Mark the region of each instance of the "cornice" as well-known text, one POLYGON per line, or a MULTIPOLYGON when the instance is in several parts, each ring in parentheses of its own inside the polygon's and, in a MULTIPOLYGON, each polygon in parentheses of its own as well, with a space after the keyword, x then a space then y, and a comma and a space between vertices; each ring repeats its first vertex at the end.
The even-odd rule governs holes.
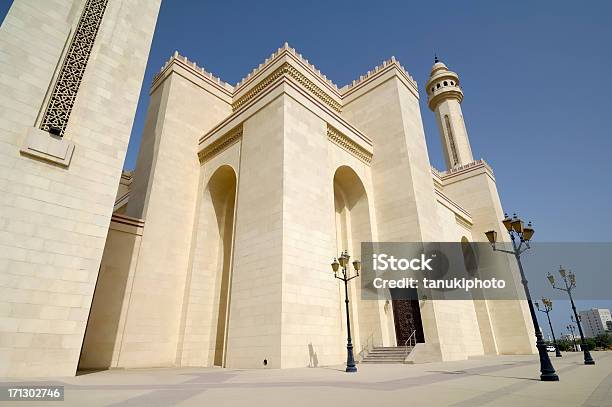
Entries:
MULTIPOLYGON (((371 164, 373 154, 369 151, 329 124, 327 126, 327 136, 329 141, 337 145, 366 164, 371 164)), ((208 146, 202 149, 198 154, 200 163, 204 163, 240 140, 243 134, 243 126, 241 124, 220 137, 208 146)))
POLYGON ((371 164, 373 154, 358 144, 335 128, 328 124, 327 127, 327 136, 329 140, 365 163, 369 165, 371 164))
POLYGON ((479 159, 446 171, 440 171, 432 167, 432 175, 434 175, 434 180, 437 177, 443 185, 447 185, 468 177, 482 173, 486 174, 495 182, 494 174, 492 168, 488 165, 484 159, 479 159))
POLYGON ((120 214, 113 213, 110 221, 130 226, 132 226, 140 228, 144 227, 145 223, 143 219, 135 218, 120 214))
POLYGON ((120 182, 122 184, 127 185, 129 186, 133 181, 133 171, 129 171, 123 170, 121 175, 120 182))
POLYGON ((243 132, 243 127, 241 123, 240 125, 234 128, 198 152, 200 163, 204 163, 221 152, 237 142, 242 138, 243 132))
POLYGON ((279 48, 268 58, 256 68, 252 70, 249 74, 236 84, 235 89, 235 95, 254 82, 263 74, 268 67, 283 57, 289 57, 298 65, 304 68, 312 74, 315 78, 319 79, 322 85, 327 88, 328 91, 340 97, 338 86, 330 80, 318 69, 299 53, 285 42, 283 46, 279 48))
POLYGON ((335 99, 309 79, 297 69, 289 62, 285 62, 262 80, 254 87, 232 103, 232 108, 235 112, 237 110, 254 98, 277 80, 285 75, 290 77, 300 84, 301 86, 335 111, 339 113, 341 110, 341 105, 335 99))
MULTIPOLYGON (((432 96, 432 94, 428 94, 429 99, 428 102, 428 107, 434 112, 438 104, 447 99, 457 99, 461 103, 463 99, 463 94, 460 88, 458 86, 454 89, 450 88, 445 88, 440 91, 432 96)), ((435 90, 438 91, 438 89, 435 90)))
POLYGON ((467 220, 463 217, 455 213, 455 220, 457 224, 462 226, 469 230, 471 230, 473 225, 470 221, 467 220))
POLYGON ((244 122, 261 108, 269 103, 274 99, 282 94, 292 98, 300 103, 311 104, 308 108, 326 123, 328 123, 340 131, 347 135, 362 147, 371 151, 372 140, 349 122, 339 114, 306 91, 294 81, 289 79, 286 75, 268 87, 256 97, 250 101, 240 109, 233 112, 202 136, 199 140, 199 145, 204 146, 217 139, 233 128, 244 122))

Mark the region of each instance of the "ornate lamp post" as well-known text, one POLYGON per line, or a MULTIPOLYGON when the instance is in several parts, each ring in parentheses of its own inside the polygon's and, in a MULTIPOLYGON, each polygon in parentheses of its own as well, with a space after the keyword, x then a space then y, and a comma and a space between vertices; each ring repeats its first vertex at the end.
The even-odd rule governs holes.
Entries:
POLYGON ((518 265, 530 312, 536 336, 536 345, 538 350, 540 361, 541 381, 558 381, 559 377, 556 373, 548 354, 546 348, 536 315, 535 310, 528 287, 528 282, 525 275, 521 261, 520 256, 524 251, 530 248, 529 243, 535 231, 532 227, 531 222, 526 226, 514 213, 513 218, 509 218, 505 213, 505 217, 502 221, 510 236, 513 250, 508 250, 496 248, 497 232, 493 230, 485 233, 494 251, 498 251, 514 255, 518 265))
MULTIPOLYGON (((568 323, 567 328, 571 333, 573 344, 574 351, 577 351, 577 347, 575 339, 575 328, 573 324, 569 324, 568 323)), ((572 319, 573 321, 573 316, 572 319)))
POLYGON ((541 309, 538 302, 534 303, 538 311, 546 313, 546 314, 551 332, 553 338, 553 342, 556 350, 556 357, 562 357, 559 347, 557 343, 552 324, 550 318, 549 314, 552 309, 552 302, 550 299, 542 298, 543 308, 541 309))
POLYGON ((555 278, 549 271, 547 277, 553 288, 567 292, 571 302, 572 308, 576 321, 581 339, 581 345, 584 355, 584 365, 594 365, 595 363, 591 356, 583 334, 580 319, 577 313, 572 294, 572 290, 576 287, 576 281, 575 274, 570 271, 568 272, 560 266, 559 273, 561 276, 565 287, 559 287, 555 285, 555 278))
POLYGON ((353 279, 359 276, 359 272, 361 264, 359 260, 354 260, 352 264, 356 274, 349 277, 349 273, 347 270, 349 263, 350 257, 346 250, 338 257, 337 261, 335 258, 331 265, 334 272, 334 277, 344 282, 345 288, 345 300, 347 324, 347 363, 346 372, 357 372, 353 352, 353 348, 351 336, 349 303, 348 288, 348 282, 353 279), (341 267, 342 275, 338 276, 338 271, 341 267))

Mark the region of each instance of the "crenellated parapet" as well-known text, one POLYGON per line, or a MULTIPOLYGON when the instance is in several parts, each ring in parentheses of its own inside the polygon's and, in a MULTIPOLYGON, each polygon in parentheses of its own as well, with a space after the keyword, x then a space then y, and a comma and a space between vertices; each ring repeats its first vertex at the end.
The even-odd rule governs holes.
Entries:
POLYGON ((444 180, 454 176, 462 174, 479 169, 482 169, 489 173, 492 178, 494 178, 493 170, 487 162, 483 159, 479 159, 457 167, 444 171, 440 171, 432 167, 432 172, 434 172, 440 179, 444 180))
POLYGON ((237 92, 243 84, 247 83, 252 78, 262 71, 274 61, 285 53, 289 54, 298 60, 320 79, 322 81, 337 91, 339 91, 339 87, 329 79, 318 69, 286 42, 285 42, 283 46, 279 48, 261 63, 235 85, 237 92))
POLYGON ((207 71, 202 67, 199 66, 196 62, 189 60, 186 56, 180 55, 178 51, 175 51, 172 57, 167 60, 160 70, 154 77, 152 81, 152 87, 155 87, 158 81, 162 78, 164 73, 174 62, 178 62, 188 66, 193 69, 196 73, 209 80, 213 82, 231 92, 234 92, 234 87, 230 84, 224 81, 217 76, 207 71))
MULTIPOLYGON (((445 171, 441 171, 432 166, 431 171, 435 190, 438 195, 444 195, 448 201, 451 199, 446 196, 448 193, 448 187, 452 184, 461 185, 461 182, 479 176, 484 175, 495 184, 495 179, 492 168, 489 165, 484 159, 480 159, 445 171)), ((467 213, 468 212, 463 206, 453 202, 454 205, 467 213)))
POLYGON ((347 85, 340 88, 296 50, 285 43, 237 83, 233 86, 177 52, 166 62, 160 71, 153 79, 152 92, 173 74, 178 74, 190 82, 223 100, 231 110, 228 116, 203 134, 199 141, 200 160, 205 161, 226 146, 223 140, 231 143, 240 137, 236 137, 226 140, 226 135, 233 134, 231 129, 240 128, 242 122, 268 101, 282 93, 286 93, 317 110, 320 117, 328 123, 328 139, 369 166, 372 160, 372 139, 355 126, 343 115, 343 108, 366 93, 396 77, 418 100, 418 90, 416 82, 395 57, 391 57, 347 85))
POLYGON ((344 94, 350 91, 354 88, 368 81, 383 71, 391 67, 395 67, 403 73, 416 90, 418 86, 416 81, 393 55, 390 59, 384 61, 380 64, 375 67, 371 70, 367 71, 366 75, 361 75, 358 79, 354 80, 340 89, 340 93, 344 94))
POLYGON ((340 113, 345 102, 353 99, 356 91, 366 86, 387 73, 397 74, 410 88, 413 94, 418 98, 418 90, 417 83, 396 58, 392 57, 345 86, 341 88, 334 83, 314 65, 294 48, 285 43, 237 83, 233 86, 177 52, 163 65, 161 69, 154 77, 152 83, 152 89, 159 85, 171 70, 173 66, 179 65, 200 79, 220 88, 226 96, 230 98, 233 110, 241 109, 258 95, 284 77, 290 77, 298 83, 300 87, 308 92, 321 102, 332 108, 336 113, 340 113))

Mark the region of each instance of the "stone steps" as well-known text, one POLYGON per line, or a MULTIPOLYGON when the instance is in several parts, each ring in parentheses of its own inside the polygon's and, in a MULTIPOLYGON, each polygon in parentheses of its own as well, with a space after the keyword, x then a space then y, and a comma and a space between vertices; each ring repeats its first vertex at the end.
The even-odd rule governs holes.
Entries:
POLYGON ((406 347, 377 347, 370 350, 361 363, 370 364, 403 364, 407 355, 409 354, 413 347, 404 348, 406 347))

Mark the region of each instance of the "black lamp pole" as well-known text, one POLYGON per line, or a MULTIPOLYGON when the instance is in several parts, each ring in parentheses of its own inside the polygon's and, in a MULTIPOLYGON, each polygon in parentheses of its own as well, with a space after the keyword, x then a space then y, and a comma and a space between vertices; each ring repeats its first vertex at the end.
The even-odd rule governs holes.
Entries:
POLYGON ((506 213, 505 218, 502 222, 510 236, 513 250, 500 249, 495 246, 497 235, 497 231, 490 231, 485 233, 494 251, 498 251, 514 255, 518 265, 521 276, 521 281, 524 287, 525 292, 536 337, 536 346, 538 350, 540 361, 540 369, 541 373, 540 377, 542 381, 558 381, 559 378, 555 371, 546 349, 546 345, 543 339, 542 332, 539 325, 529 290, 527 281, 521 261, 520 256, 523 252, 530 248, 529 243, 534 232, 530 221, 527 226, 514 214, 513 218, 509 218, 506 213), (519 243, 515 242, 518 238, 519 243))
POLYGON ((568 324, 567 327, 568 330, 570 330, 572 337, 574 351, 577 351, 577 349, 574 332, 575 332, 575 328, 572 324, 568 324))
POLYGON ((347 324, 347 363, 346 372, 357 372, 357 368, 355 364, 351 334, 349 305, 348 282, 351 280, 359 276, 360 265, 360 261, 356 260, 352 263, 355 270, 356 274, 350 277, 348 275, 347 269, 350 257, 346 250, 345 250, 336 261, 336 258, 331 265, 334 272, 334 277, 344 282, 345 290, 345 300, 347 324), (337 272, 341 266, 342 271, 342 275, 338 277, 337 272))
POLYGON ((584 337, 580 319, 577 313, 576 307, 573 300, 572 291, 576 286, 576 279, 575 274, 571 271, 568 272, 560 266, 559 273, 563 279, 565 288, 556 286, 554 276, 550 273, 548 273, 547 277, 553 288, 567 292, 569 297, 574 315, 576 320, 575 322, 578 328, 581 339, 581 345, 584 356, 584 365, 594 365, 595 363, 590 354, 586 341, 584 337))
POLYGON ((537 302, 535 304, 538 311, 546 313, 554 344, 556 352, 556 357, 562 357, 554 332, 553 328, 549 314, 552 309, 552 302, 550 299, 542 298, 543 308, 542 310, 537 302))

